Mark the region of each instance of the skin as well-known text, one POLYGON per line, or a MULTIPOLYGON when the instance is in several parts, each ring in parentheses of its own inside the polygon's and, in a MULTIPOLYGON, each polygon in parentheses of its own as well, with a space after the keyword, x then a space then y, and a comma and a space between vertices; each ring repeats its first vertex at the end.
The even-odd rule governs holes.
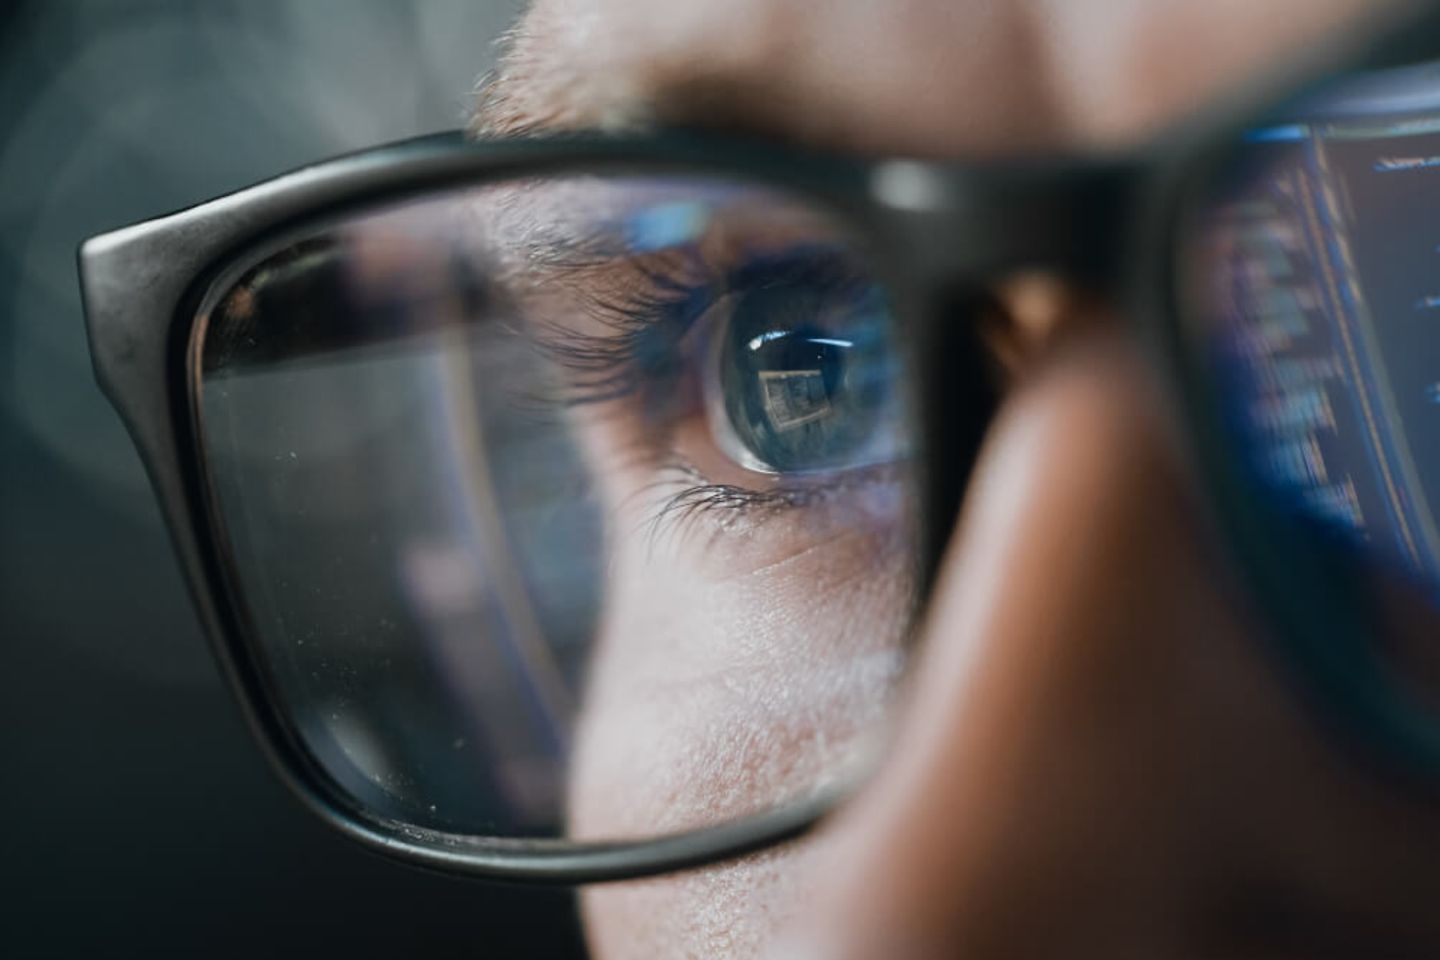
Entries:
MULTIPOLYGON (((582 906, 597 957, 1304 957, 1440 955, 1440 912, 1433 909, 1440 820, 1434 797, 1367 765, 1297 694, 1266 654, 1264 631, 1221 556, 1174 420, 1115 309, 1069 292, 1062 277, 1002 288, 1026 333, 1009 398, 988 437, 924 627, 891 747, 872 784, 812 840, 700 872, 585 890, 582 906)), ((956 158, 1136 142, 1213 98, 1273 58, 1344 29, 1375 6, 1354 0, 1174 0, 1013 2, 972 0, 840 0, 825 7, 774 0, 680 3, 664 0, 540 0, 518 29, 501 73, 488 88, 477 126, 494 132, 675 122, 739 129, 833 148, 956 158)), ((576 795, 597 833, 620 823, 595 788, 576 795)), ((619 672, 626 653, 609 649, 603 659, 619 672)))

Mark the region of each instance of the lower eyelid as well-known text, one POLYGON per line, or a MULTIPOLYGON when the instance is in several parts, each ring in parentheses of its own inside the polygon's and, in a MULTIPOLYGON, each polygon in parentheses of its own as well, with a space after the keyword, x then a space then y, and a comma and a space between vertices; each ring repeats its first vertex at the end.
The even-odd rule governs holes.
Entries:
POLYGON ((637 532, 652 549, 701 549, 708 583, 753 574, 841 539, 865 543, 864 553, 876 561, 868 569, 889 569, 889 559, 907 549, 908 487, 898 470, 884 469, 859 477, 849 477, 840 485, 776 489, 765 494, 714 485, 683 486, 653 503, 637 532))
POLYGON ((845 528, 880 530, 894 529, 905 512, 907 470, 903 462, 887 462, 836 472, 790 475, 752 473, 729 462, 710 444, 703 415, 694 410, 677 423, 656 426, 645 423, 639 409, 641 399, 633 395, 600 405, 573 408, 569 415, 577 418, 597 489, 603 490, 618 523, 654 544, 672 537, 733 535, 739 539, 766 533, 755 549, 768 550, 796 537, 813 543, 845 528))
POLYGON ((663 477, 653 482, 654 490, 665 495, 665 503, 709 509, 774 513, 790 509, 835 506, 847 511, 855 510, 868 516, 890 516, 898 513, 902 505, 899 499, 908 473, 902 464, 892 462, 823 476, 777 478, 775 482, 759 488, 715 482, 682 461, 676 460, 663 469, 663 477))

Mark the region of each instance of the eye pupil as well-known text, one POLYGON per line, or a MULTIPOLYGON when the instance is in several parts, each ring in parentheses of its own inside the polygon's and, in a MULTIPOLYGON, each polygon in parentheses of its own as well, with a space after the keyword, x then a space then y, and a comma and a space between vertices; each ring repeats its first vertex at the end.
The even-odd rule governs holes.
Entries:
POLYGON ((889 392, 888 358, 885 348, 888 314, 871 289, 830 291, 812 284, 782 284, 748 292, 737 299, 719 360, 719 380, 727 418, 747 465, 778 473, 846 468, 870 443, 889 392))

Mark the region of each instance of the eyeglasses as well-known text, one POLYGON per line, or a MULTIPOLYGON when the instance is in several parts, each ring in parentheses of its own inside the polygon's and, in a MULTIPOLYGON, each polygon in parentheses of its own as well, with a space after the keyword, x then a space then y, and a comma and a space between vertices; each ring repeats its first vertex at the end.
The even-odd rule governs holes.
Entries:
POLYGON ((1033 267, 1063 276, 1123 304, 1174 384, 1221 527, 1287 662, 1320 703, 1396 769, 1440 775, 1440 663, 1431 629, 1440 584, 1440 364, 1440 66, 1440 14, 1334 64, 1287 73, 1266 105, 1233 104, 1137 156, 956 166, 906 160, 863 160, 693 134, 470 141, 457 134, 412 141, 325 163, 86 243, 79 259, 95 368, 145 459, 206 627, 260 742, 295 793, 340 830, 387 854, 471 875, 576 882, 635 876, 711 862, 800 834, 848 792, 883 748, 888 709, 985 428, 1006 392, 1005 306, 988 292, 998 277, 1033 267))

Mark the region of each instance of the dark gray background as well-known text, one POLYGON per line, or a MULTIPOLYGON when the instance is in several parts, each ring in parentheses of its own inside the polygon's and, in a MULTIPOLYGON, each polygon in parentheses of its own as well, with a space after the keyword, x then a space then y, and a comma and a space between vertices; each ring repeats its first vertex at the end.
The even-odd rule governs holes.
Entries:
POLYGON ((269 774, 219 679, 198 629, 141 469, 118 422, 92 384, 72 259, 77 241, 90 234, 182 206, 328 155, 463 123, 473 82, 492 60, 494 39, 516 14, 515 0, 210 0, 72 0, 26 3, 0 1, 0 817, 0 955, 11 956, 576 956, 579 950, 569 895, 448 880, 391 864, 356 849, 304 813, 269 774))

